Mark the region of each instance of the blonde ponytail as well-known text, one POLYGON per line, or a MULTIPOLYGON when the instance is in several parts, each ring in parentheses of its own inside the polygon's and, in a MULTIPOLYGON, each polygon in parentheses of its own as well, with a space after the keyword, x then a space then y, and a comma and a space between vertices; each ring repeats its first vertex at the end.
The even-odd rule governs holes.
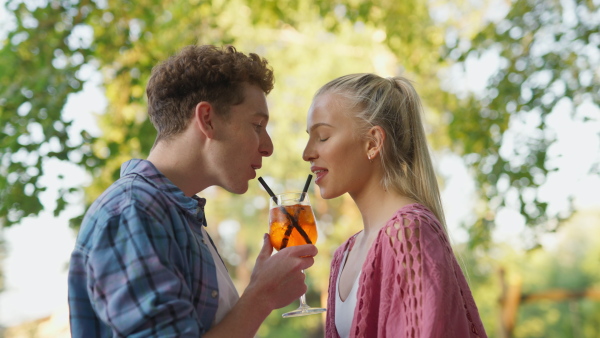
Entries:
POLYGON ((315 94, 315 98, 325 93, 334 93, 346 98, 345 103, 362 123, 358 131, 359 135, 365 135, 365 131, 374 126, 379 126, 384 129, 386 136, 380 159, 384 172, 382 184, 386 189, 391 189, 422 204, 431 210, 436 216, 445 229, 445 220, 436 176, 433 167, 422 121, 422 107, 420 98, 409 80, 402 77, 383 78, 373 74, 350 74, 336 79, 326 84, 315 94))

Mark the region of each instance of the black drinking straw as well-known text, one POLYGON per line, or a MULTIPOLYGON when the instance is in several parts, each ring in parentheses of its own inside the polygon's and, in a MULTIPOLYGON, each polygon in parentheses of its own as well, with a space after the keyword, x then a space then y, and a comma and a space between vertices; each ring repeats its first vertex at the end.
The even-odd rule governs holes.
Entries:
MULTIPOLYGON (((312 242, 303 229, 296 222, 295 223, 293 218, 289 218, 292 220, 292 226, 288 226, 285 233, 284 234, 284 238, 282 241, 282 247, 288 246, 287 245, 287 243, 292 232, 293 228, 296 228, 303 237, 308 244, 312 244, 312 242)), ((303 201, 305 197, 312 178, 312 174, 309 174, 306 182, 302 192, 300 196, 299 201, 301 202, 303 201)))
MULTIPOLYGON (((307 244, 312 244, 312 242, 302 227, 300 227, 295 218, 291 216, 283 206, 278 206, 281 210, 286 216, 290 221, 292 226, 290 226, 286 232, 280 249, 286 248, 292 228, 296 228, 300 234, 305 240, 307 244)), ((262 177, 258 177, 258 180, 263 186, 267 192, 272 198, 276 205, 279 205, 276 195, 273 192, 268 186, 262 177)), ((310 176, 305 187, 305 191, 307 188, 311 177, 310 176)))
POLYGON ((258 177, 258 181, 260 182, 267 192, 271 197, 273 200, 277 205, 279 204, 275 195, 273 192, 266 183, 262 177, 258 177))
POLYGON ((309 174, 308 176, 304 187, 300 198, 300 202, 302 202, 305 197, 305 196, 307 192, 312 178, 312 174, 309 174))

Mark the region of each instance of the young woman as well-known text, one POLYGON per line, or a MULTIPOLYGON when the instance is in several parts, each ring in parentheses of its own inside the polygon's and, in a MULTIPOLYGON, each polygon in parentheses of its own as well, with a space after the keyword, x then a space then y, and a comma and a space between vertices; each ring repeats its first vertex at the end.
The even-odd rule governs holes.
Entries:
POLYGON ((331 266, 326 331, 328 337, 487 337, 468 285, 454 255, 445 229, 443 212, 438 188, 421 119, 421 105, 419 97, 412 85, 403 77, 383 78, 373 74, 353 74, 338 78, 326 84, 316 94, 308 114, 307 124, 309 139, 303 154, 304 160, 310 163, 322 196, 327 199, 334 198, 348 192, 361 212, 364 229, 347 240, 335 253, 331 266))

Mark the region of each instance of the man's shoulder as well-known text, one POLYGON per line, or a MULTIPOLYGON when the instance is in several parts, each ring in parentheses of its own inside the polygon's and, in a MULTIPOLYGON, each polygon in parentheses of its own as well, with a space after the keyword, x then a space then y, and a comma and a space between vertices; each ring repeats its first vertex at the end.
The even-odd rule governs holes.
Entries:
POLYGON ((139 175, 134 174, 122 177, 116 181, 103 192, 91 205, 88 209, 84 217, 82 224, 82 229, 86 224, 105 223, 110 219, 121 216, 127 208, 150 209, 146 207, 151 204, 156 205, 156 202, 162 200, 162 192, 139 175))
POLYGON ((116 181, 99 196, 93 204, 98 208, 102 208, 119 206, 121 207, 130 205, 132 203, 146 203, 155 200, 161 196, 161 191, 142 177, 142 176, 135 174, 131 174, 120 178, 116 181))
POLYGON ((86 211, 79 230, 76 247, 83 251, 89 251, 90 247, 98 244, 97 241, 106 237, 105 234, 111 233, 120 228, 122 223, 125 222, 130 231, 144 231, 149 230, 146 226, 144 219, 160 219, 164 218, 162 213, 167 209, 166 205, 168 198, 157 188, 139 175, 135 174, 122 177, 116 181, 99 196, 86 211))

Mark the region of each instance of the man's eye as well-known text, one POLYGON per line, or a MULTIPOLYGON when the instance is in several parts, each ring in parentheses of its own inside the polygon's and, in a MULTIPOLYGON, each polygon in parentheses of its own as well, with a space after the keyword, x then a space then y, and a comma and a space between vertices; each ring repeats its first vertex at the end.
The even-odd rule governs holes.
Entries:
POLYGON ((324 142, 328 140, 330 138, 328 137, 326 138, 320 138, 319 140, 320 142, 324 142))

